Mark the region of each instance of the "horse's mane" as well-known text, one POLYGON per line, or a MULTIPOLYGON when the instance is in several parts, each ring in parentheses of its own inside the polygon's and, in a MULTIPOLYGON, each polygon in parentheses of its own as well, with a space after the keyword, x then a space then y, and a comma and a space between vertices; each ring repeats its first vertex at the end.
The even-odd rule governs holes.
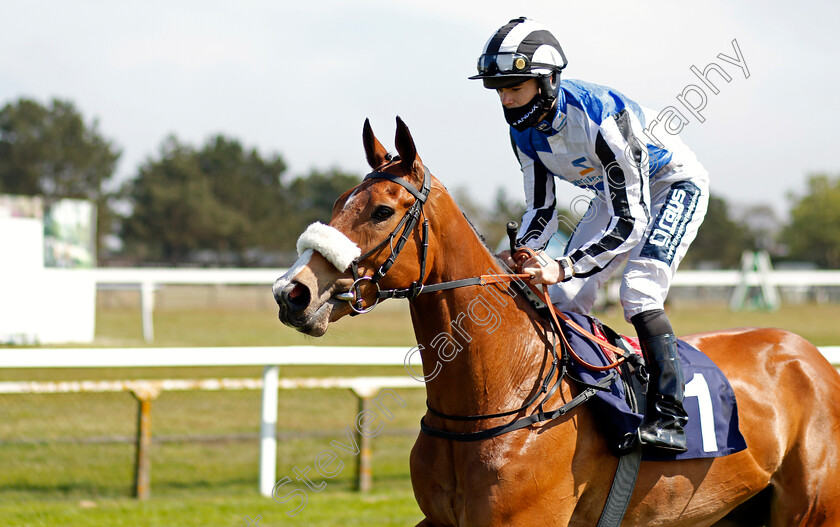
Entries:
POLYGON ((472 229, 475 234, 484 246, 493 254, 493 249, 488 245, 485 236, 481 233, 480 233, 473 223, 465 213, 461 211, 462 214, 469 225, 472 229))
POLYGON ((474 233, 483 245, 491 254, 495 256, 495 249, 489 246, 485 236, 480 232, 478 230, 475 225, 466 214, 458 203, 458 201, 453 194, 449 191, 447 187, 441 183, 442 189, 453 201, 456 207, 461 213, 474 233))
POLYGON ((482 244, 488 251, 496 262, 503 266, 503 268, 507 269, 507 267, 497 255, 494 248, 490 247, 484 235, 480 233, 472 222, 466 214, 462 210, 461 212, 464 218, 476 236, 482 244))

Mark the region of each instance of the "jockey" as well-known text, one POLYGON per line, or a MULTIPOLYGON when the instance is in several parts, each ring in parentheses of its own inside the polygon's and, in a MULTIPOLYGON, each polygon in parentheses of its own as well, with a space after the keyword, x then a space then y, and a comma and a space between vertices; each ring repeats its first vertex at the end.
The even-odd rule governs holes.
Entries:
MULTIPOLYGON (((625 318, 635 327, 652 377, 648 393, 649 406, 638 436, 644 445, 679 452, 686 451, 685 425, 688 417, 683 407, 684 381, 674 333, 663 306, 675 272, 705 216, 709 196, 707 172, 677 136, 655 130, 656 115, 612 88, 575 80, 560 80, 560 71, 568 64, 557 40, 547 28, 525 17, 510 21, 491 36, 478 60, 478 74, 469 79, 482 79, 485 88, 497 90, 523 175, 527 206, 516 242, 536 250, 538 257, 521 262, 523 272, 531 275, 533 284, 550 284, 551 301, 561 310, 588 314, 594 305, 599 287, 623 265, 620 296, 625 318), (585 215, 578 222, 561 259, 553 260, 543 250, 558 228, 555 192, 555 177, 594 193, 585 215)), ((514 264, 506 250, 499 256, 512 268, 514 264)))

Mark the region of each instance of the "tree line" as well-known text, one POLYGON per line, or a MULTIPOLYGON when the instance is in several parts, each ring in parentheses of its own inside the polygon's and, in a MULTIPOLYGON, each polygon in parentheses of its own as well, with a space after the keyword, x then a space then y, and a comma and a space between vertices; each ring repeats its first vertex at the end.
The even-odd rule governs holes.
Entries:
MULTIPOLYGON (((114 177, 121 151, 113 141, 100 133, 97 121, 87 122, 71 101, 53 99, 47 106, 25 97, 5 105, 0 112, 0 194, 42 195, 47 202, 64 198, 89 199, 97 205, 97 254, 99 265, 286 266, 295 260, 295 239, 310 222, 329 220, 334 202, 344 191, 361 182, 361 176, 336 169, 312 170, 306 175, 291 176, 280 153, 264 154, 232 137, 217 134, 198 146, 186 144, 175 136, 164 138, 156 154, 146 160, 129 180, 117 184, 114 177)), ((810 174, 805 193, 790 198, 789 219, 781 223, 769 207, 755 206, 737 212, 722 197, 712 195, 704 223, 684 262, 684 267, 711 266, 726 268, 737 267, 743 250, 768 250, 776 261, 784 259, 810 262, 822 268, 840 268, 840 175, 810 174)), ((523 205, 500 191, 489 208, 477 205, 466 190, 455 193, 456 200, 492 249, 504 238, 506 221, 521 219, 523 205)))

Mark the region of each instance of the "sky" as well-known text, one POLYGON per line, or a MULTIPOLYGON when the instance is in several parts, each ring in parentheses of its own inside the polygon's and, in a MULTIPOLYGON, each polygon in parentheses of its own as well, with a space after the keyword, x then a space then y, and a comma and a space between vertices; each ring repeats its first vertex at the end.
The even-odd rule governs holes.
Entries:
MULTIPOLYGON (((0 0, 0 106, 28 96, 46 105, 53 97, 72 101, 85 118, 122 151, 116 179, 129 180, 146 160, 158 157, 163 139, 172 134, 195 147, 219 132, 267 155, 280 153, 293 176, 334 168, 362 175, 368 171, 361 142, 362 124, 368 117, 379 140, 392 150, 397 114, 408 124, 422 160, 450 190, 459 189, 488 206, 500 189, 513 199, 524 200, 522 180, 497 94, 468 79, 487 38, 510 19, 525 15, 553 29, 570 63, 563 76, 611 86, 656 112, 674 106, 689 120, 680 135, 711 174, 711 191, 737 206, 768 204, 783 216, 791 193, 801 195, 810 172, 840 173, 837 138, 840 40, 835 33, 840 4, 827 0, 745 2, 601 1, 461 1, 442 0, 184 1, 16 1, 0 0), (712 61, 724 69, 731 81, 710 73, 716 95, 691 72, 691 66, 704 70, 712 61), (700 96, 692 85, 706 96, 705 108, 692 115, 678 100, 680 93, 699 106, 700 96), (719 58, 720 54, 736 58, 735 41, 748 71, 719 58)), ((561 206, 577 194, 569 184, 557 186, 561 206)))

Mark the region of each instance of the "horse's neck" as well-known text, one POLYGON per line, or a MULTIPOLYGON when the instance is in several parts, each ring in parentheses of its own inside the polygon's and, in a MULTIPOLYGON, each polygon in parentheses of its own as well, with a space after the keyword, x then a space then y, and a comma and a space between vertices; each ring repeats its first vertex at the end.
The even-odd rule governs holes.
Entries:
MULTIPOLYGON (((422 346, 421 351, 430 406, 445 413, 462 415, 471 414, 494 413, 521 405, 547 369, 544 331, 516 301, 522 302, 522 294, 513 292, 508 284, 465 287, 427 295, 421 295, 413 302, 411 312, 417 340, 422 346)), ((428 283, 436 283, 494 273, 505 274, 500 265, 478 239, 460 214, 458 220, 451 222, 443 235, 438 234, 433 268, 428 283)))

